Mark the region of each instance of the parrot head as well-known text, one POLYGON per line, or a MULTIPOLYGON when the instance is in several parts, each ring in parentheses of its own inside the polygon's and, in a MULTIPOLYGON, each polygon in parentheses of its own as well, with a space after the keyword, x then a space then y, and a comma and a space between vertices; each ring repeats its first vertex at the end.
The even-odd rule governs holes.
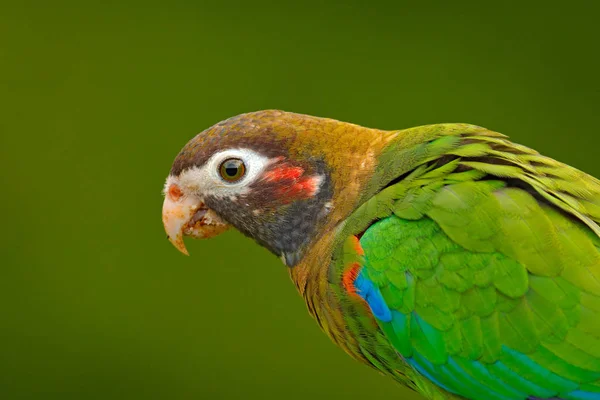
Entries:
POLYGON ((316 151, 310 140, 302 140, 300 136, 311 137, 316 133, 307 134, 307 125, 316 124, 306 116, 278 111, 261 111, 237 116, 221 122, 202 132, 187 143, 177 156, 165 183, 162 219, 168 238, 177 249, 188 254, 182 237, 205 238, 213 237, 232 227, 251 237, 282 259, 287 266, 294 266, 302 258, 307 246, 323 223, 333 207, 333 187, 330 164, 325 153, 316 151))

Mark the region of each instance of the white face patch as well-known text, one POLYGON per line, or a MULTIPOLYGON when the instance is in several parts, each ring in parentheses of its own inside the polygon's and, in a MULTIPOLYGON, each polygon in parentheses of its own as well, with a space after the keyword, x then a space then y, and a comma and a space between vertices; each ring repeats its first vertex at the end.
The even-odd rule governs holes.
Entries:
POLYGON ((258 179, 266 167, 274 161, 255 152, 248 149, 241 148, 239 149, 228 149, 216 153, 201 167, 194 167, 184 171, 180 175, 178 179, 172 176, 168 177, 165 187, 167 188, 173 183, 177 183, 184 193, 189 194, 196 193, 200 193, 205 196, 213 196, 217 198, 237 198, 237 196, 245 194, 249 190, 249 186, 258 179), (222 163, 226 160, 231 158, 238 159, 244 163, 245 167, 245 174, 239 181, 231 182, 225 181, 221 176, 219 171, 222 163))

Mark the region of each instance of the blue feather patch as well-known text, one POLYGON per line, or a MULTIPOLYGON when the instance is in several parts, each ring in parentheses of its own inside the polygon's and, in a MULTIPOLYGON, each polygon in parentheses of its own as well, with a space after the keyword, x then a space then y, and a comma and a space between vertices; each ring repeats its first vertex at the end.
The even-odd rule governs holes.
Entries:
MULTIPOLYGON (((536 400, 540 399, 555 400, 600 400, 600 394, 581 390, 572 390, 579 386, 571 381, 560 377, 536 363, 524 354, 504 346, 503 350, 507 357, 540 376, 552 381, 554 387, 561 387, 562 397, 552 397, 556 392, 548 388, 541 387, 521 376, 519 387, 512 387, 505 382, 503 378, 509 377, 513 379, 517 376, 515 372, 499 361, 491 365, 485 365, 477 361, 463 361, 468 363, 463 367, 450 356, 447 363, 439 366, 434 365, 421 354, 413 351, 406 351, 407 355, 412 352, 412 356, 407 356, 406 361, 421 374, 441 388, 449 392, 464 395, 483 390, 487 387, 489 399, 516 400, 536 400), (485 376, 488 386, 477 378, 477 375, 485 376), (494 385, 506 394, 502 394, 492 389, 494 385), (523 397, 523 392, 528 393, 529 397, 523 397), (550 397, 534 397, 545 394, 550 397)), ((427 336, 435 333, 435 329, 417 315, 406 315, 389 308, 379 289, 366 275, 363 267, 357 276, 354 285, 357 294, 366 301, 375 317, 382 323, 392 323, 396 331, 410 347, 410 341, 408 327, 408 319, 415 319, 414 323, 418 322, 423 335, 427 336)))
POLYGON ((571 400, 600 400, 600 393, 595 393, 586 391, 578 390, 577 390, 572 392, 568 393, 566 399, 571 400))
POLYGON ((364 269, 362 269, 354 282, 356 293, 366 301, 375 317, 383 322, 390 322, 392 319, 391 311, 385 302, 378 287, 377 287, 368 279, 364 275, 364 269))
MULTIPOLYGON (((424 218, 418 222, 403 220, 394 216, 375 222, 359 240, 364 252, 364 266, 354 273, 352 289, 365 301, 399 356, 416 371, 439 387, 470 399, 503 400, 600 400, 600 388, 595 384, 600 377, 598 372, 587 371, 583 382, 569 379, 550 361, 547 366, 540 365, 534 357, 503 345, 499 356, 488 362, 470 357, 468 341, 461 340, 464 348, 455 348, 448 346, 447 335, 457 333, 436 329, 421 312, 423 309, 405 302, 390 309, 379 287, 393 282, 386 282, 386 277, 381 275, 387 263, 396 263, 394 248, 411 242, 416 249, 419 242, 426 251, 431 243, 423 238, 423 229, 435 230, 440 228, 432 221, 424 218), (377 285, 372 281, 370 274, 378 274, 377 285), (402 244, 392 242, 402 237, 402 244), (377 245, 380 241, 388 244, 377 245), (411 311, 401 312, 406 309, 411 311)), ((407 290, 416 290, 418 278, 411 273, 409 268, 396 265, 395 278, 400 285, 407 290)), ((424 258, 404 258, 402 262, 430 267, 431 262, 426 253, 421 254, 424 258)), ((384 288, 383 293, 388 296, 384 288)))

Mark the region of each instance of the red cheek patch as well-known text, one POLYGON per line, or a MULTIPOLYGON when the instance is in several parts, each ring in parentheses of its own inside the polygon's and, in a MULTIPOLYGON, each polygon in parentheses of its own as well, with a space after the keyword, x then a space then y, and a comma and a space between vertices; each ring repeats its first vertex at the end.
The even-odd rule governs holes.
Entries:
POLYGON ((285 164, 272 170, 265 172, 263 177, 264 181, 274 184, 273 193, 284 203, 289 203, 295 200, 302 199, 306 199, 314 196, 318 191, 322 178, 317 175, 305 177, 302 175, 306 172, 302 167, 289 165, 285 164))
POLYGON ((294 166, 290 167, 284 166, 271 171, 267 171, 264 175, 264 179, 268 181, 294 180, 296 180, 301 177, 304 172, 304 168, 294 166))
POLYGON ((288 196, 294 199, 309 198, 314 196, 318 190, 319 185, 320 181, 320 177, 316 176, 304 178, 295 183, 288 187, 284 187, 280 189, 280 195, 284 196, 288 196))

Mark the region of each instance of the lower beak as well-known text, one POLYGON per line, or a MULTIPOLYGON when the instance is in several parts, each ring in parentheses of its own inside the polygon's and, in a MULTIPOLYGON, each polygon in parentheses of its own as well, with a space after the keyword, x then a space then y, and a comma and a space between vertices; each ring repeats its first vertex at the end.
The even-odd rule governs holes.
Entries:
POLYGON ((179 251, 186 255, 189 255, 183 240, 183 236, 190 236, 196 238, 207 238, 215 236, 223 232, 229 228, 229 225, 221 220, 213 211, 205 207, 203 203, 196 198, 189 196, 174 200, 167 195, 164 200, 162 212, 162 221, 169 240, 179 251))

